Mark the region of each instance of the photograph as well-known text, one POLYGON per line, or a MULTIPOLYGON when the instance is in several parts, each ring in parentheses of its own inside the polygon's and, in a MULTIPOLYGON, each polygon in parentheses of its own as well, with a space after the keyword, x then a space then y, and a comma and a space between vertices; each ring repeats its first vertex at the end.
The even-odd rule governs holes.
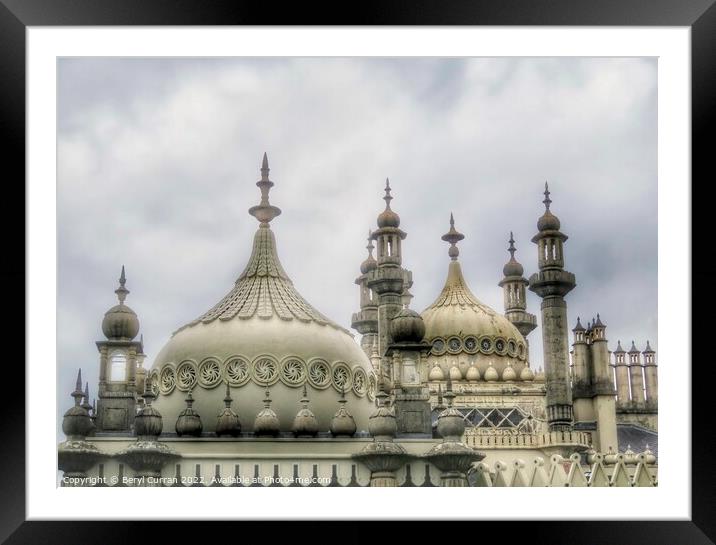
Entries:
POLYGON ((358 56, 242 57, 58 56, 56 61, 57 397, 57 487, 658 487, 659 477, 658 420, 659 374, 658 57, 460 57, 358 56))

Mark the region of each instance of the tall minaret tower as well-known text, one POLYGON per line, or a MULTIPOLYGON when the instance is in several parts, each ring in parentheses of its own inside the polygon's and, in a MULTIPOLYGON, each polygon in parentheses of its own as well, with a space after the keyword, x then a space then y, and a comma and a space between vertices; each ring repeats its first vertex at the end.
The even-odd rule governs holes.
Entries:
POLYGON ((564 296, 572 290, 576 284, 574 275, 564 270, 563 243, 569 238, 560 231, 560 220, 550 212, 551 201, 547 183, 545 183, 545 212, 538 221, 538 233, 531 239, 538 247, 538 260, 539 272, 532 275, 529 281, 529 288, 542 298, 541 310, 546 388, 547 417, 550 431, 571 430, 573 421, 572 397, 569 374, 569 358, 567 312, 567 307, 564 296))
POLYGON ((630 402, 630 395, 629 372, 627 363, 625 359, 626 352, 622 347, 620 341, 618 341, 617 347, 614 352, 615 362, 615 376, 617 395, 617 408, 624 408, 628 406, 630 402))
MULTIPOLYGON (((367 274, 367 280, 366 285, 377 295, 378 319, 378 355, 383 359, 387 349, 393 342, 390 326, 390 322, 403 308, 402 297, 406 287, 406 282, 410 277, 410 273, 401 267, 402 263, 401 242, 406 238, 407 234, 399 228, 401 217, 391 209, 390 203, 392 199, 391 189, 387 178, 384 199, 386 203, 386 209, 378 215, 377 222, 378 228, 372 232, 371 239, 377 242, 377 266, 367 274)), ((388 369, 383 369, 384 375, 389 376, 388 369)))
MULTIPOLYGON (((536 316, 526 311, 526 288, 529 284, 528 280, 523 277, 524 271, 523 267, 515 258, 514 234, 510 231, 509 247, 510 259, 503 268, 503 278, 497 285, 503 288, 505 315, 510 322, 516 327, 528 343, 527 336, 537 327, 536 316)), ((529 343, 527 345, 527 360, 529 363, 529 343)))
POLYGON ((362 335, 361 342, 361 347, 370 359, 373 349, 373 345, 377 338, 378 332, 378 298, 373 291, 368 285, 368 279, 370 272, 377 268, 378 264, 373 255, 374 246, 371 232, 369 228, 368 233, 368 245, 365 247, 368 251, 368 256, 362 263, 360 267, 361 275, 354 281, 360 287, 360 312, 352 314, 352 327, 362 335))
POLYGON ((634 407, 641 408, 645 403, 643 368, 641 362, 641 353, 636 347, 633 340, 631 347, 628 352, 629 358, 629 374, 631 389, 631 401, 634 407))
POLYGON ((641 353, 644 357, 644 371, 646 398, 647 407, 654 409, 658 409, 658 391, 657 368, 655 353, 647 340, 646 349, 641 353))
POLYGON ((136 313, 124 303, 129 291, 126 287, 125 269, 123 265, 119 281, 119 287, 115 290, 119 303, 106 312, 102 324, 102 330, 107 339, 96 342, 100 355, 99 388, 96 426, 98 431, 131 431, 134 422, 136 403, 136 380, 137 358, 143 351, 141 342, 134 340, 139 331, 139 323, 136 313))

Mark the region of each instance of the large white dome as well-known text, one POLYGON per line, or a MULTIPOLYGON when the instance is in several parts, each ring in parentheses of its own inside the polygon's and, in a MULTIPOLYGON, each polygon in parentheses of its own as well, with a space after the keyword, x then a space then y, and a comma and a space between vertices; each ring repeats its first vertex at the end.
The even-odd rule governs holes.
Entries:
POLYGON ((246 267, 229 293, 204 315, 178 330, 158 354, 150 372, 150 384, 158 396, 153 405, 163 414, 165 432, 174 432, 177 416, 185 407, 185 398, 191 389, 194 400, 193 408, 201 415, 204 432, 215 432, 217 417, 224 407, 225 385, 230 384, 233 410, 240 416, 242 431, 252 431, 255 416, 262 408, 266 390, 270 389, 271 407, 279 418, 281 431, 288 432, 299 409, 304 384, 307 388, 311 409, 317 417, 320 431, 328 431, 343 392, 347 400, 346 408, 354 417, 359 431, 367 430, 368 418, 374 407, 375 379, 370 361, 350 333, 321 314, 297 292, 278 259, 275 238, 268 224, 280 211, 268 203, 268 166, 265 160, 262 181, 257 183, 262 190, 262 204, 249 210, 261 222, 254 238, 252 254, 246 267))

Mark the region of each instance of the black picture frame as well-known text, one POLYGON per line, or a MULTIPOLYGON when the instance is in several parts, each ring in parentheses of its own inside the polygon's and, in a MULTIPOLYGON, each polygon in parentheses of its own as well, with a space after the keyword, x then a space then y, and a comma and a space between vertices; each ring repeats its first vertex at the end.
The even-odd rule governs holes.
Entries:
MULTIPOLYGON (((692 283, 708 290, 713 289, 716 270, 709 248, 711 205, 705 190, 715 179, 709 135, 714 125, 716 98, 716 8, 713 0, 496 0, 479 2, 475 0, 402 2, 398 0, 366 1, 348 6, 340 2, 284 3, 279 5, 244 1, 225 2, 193 0, 0 0, 0 122, 4 207, 3 265, 0 269, 0 283, 5 295, 5 317, 8 321, 7 348, 18 346, 25 327, 16 309, 26 307, 19 287, 26 280, 25 238, 19 236, 24 220, 25 141, 25 33, 28 26, 141 25, 483 25, 686 26, 691 28, 692 78, 692 178, 692 193, 693 246, 695 256, 692 283)), ((692 353, 705 355, 693 368, 692 407, 683 407, 684 413, 692 410, 692 521, 580 521, 452 523, 437 530, 442 539, 518 541, 557 544, 638 543, 661 544, 712 543, 716 536, 716 442, 710 417, 714 409, 710 402, 713 374, 709 347, 688 340, 683 361, 668 364, 690 366, 692 353)), ((13 350, 6 350, 6 359, 1 478, 0 538, 7 543, 124 543, 137 540, 152 541, 167 530, 150 523, 96 522, 25 522, 25 378, 13 350)), ((693 305, 692 330, 692 339, 708 340, 712 319, 697 313, 709 311, 708 304, 693 305)), ((340 531, 353 542, 371 535, 394 539, 395 535, 381 530, 381 523, 358 521, 353 524, 370 524, 370 531, 340 531)), ((268 524, 241 522, 243 540, 250 534, 267 536, 268 524)), ((316 525, 292 530, 293 541, 316 541, 316 525)), ((217 535, 214 522, 192 522, 190 526, 208 536, 217 535)), ((185 533, 186 523, 172 522, 172 526, 185 533)), ((423 522, 410 525, 422 533, 423 522)), ((48 416, 54 416, 54 407, 47 406, 48 416)), ((482 500, 476 495, 476 510, 482 500)))

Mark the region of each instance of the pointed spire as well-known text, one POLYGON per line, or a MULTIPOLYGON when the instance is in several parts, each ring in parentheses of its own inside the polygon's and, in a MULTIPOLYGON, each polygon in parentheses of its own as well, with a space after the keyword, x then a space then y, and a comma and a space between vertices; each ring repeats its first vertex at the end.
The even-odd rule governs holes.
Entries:
POLYGON ((369 227, 368 230, 368 235, 367 240, 368 244, 367 244, 366 248, 368 251, 369 257, 373 258, 372 252, 375 247, 373 243, 372 235, 372 231, 369 227))
POLYGON ((600 318, 600 314, 598 312, 596 321, 594 325, 596 327, 605 327, 605 325, 601 322, 600 318))
POLYGON ((649 341, 650 340, 647 340, 646 347, 643 353, 654 353, 654 351, 651 347, 649 341))
POLYGON ((231 396, 229 383, 227 380, 226 385, 224 403, 226 408, 230 408, 233 400, 231 396))
POLYGON ((76 381, 75 390, 71 393, 71 397, 73 397, 75 402, 75 406, 80 406, 80 404, 84 395, 82 389, 82 384, 81 369, 79 369, 76 381))
POLYGON ((550 198, 550 192, 548 187, 548 183, 549 182, 545 181, 545 192, 544 190, 545 200, 544 198, 543 202, 545 205, 546 210, 549 211, 552 200, 550 198))
POLYGON ((639 350, 636 348, 634 340, 632 340, 631 347, 629 351, 630 355, 632 353, 639 353, 639 350))
POLYGON ((581 331, 585 331, 585 329, 582 325, 580 319, 578 316, 576 326, 574 327, 573 332, 581 331))
POLYGON ((446 391, 443 397, 447 399, 447 408, 451 408, 453 404, 453 400, 456 395, 452 389, 452 380, 450 374, 448 373, 446 388, 446 391))
POLYGON ((391 190, 388 177, 386 179, 385 192, 385 196, 382 198, 385 200, 386 204, 386 210, 390 210, 390 202, 393 198, 391 195, 391 190))
POLYGON ((509 241, 508 241, 510 245, 508 249, 508 253, 509 252, 511 256, 511 260, 514 260, 514 255, 516 251, 514 244, 515 241, 514 238, 512 230, 510 233, 510 237, 509 241))
POLYGON ((457 231, 454 226, 454 218, 451 211, 450 218, 450 228, 448 232, 440 238, 444 241, 450 243, 450 247, 448 253, 452 261, 456 261, 459 255, 459 250, 456 245, 457 243, 465 238, 465 236, 457 231))
POLYGON ((617 353, 623 353, 625 352, 621 345, 621 343, 619 339, 618 342, 617 347, 614 352, 617 353))
POLYGON ((131 292, 125 287, 126 281, 125 268, 122 264, 121 274, 119 280, 119 287, 114 291, 117 295, 120 305, 123 305, 127 295, 131 292))
POLYGON ((92 407, 89 402, 89 391, 88 382, 86 382, 83 396, 83 400, 81 404, 82 407, 89 411, 92 407))
POLYGON ((524 269, 522 265, 515 259, 516 248, 514 244, 515 242, 512 230, 510 233, 508 252, 510 253, 510 258, 503 268, 503 273, 505 277, 513 276, 517 276, 521 277, 524 273, 524 269))
POLYGON ((443 400, 442 388, 441 383, 438 384, 437 403, 437 408, 444 409, 443 400))
POLYGON ((269 170, 267 154, 264 153, 262 162, 261 173, 261 180, 255 183, 261 189, 261 199, 260 204, 249 209, 249 214, 253 215, 260 223, 260 227, 269 228, 269 223, 272 219, 281 214, 281 210, 277 207, 271 205, 269 201, 269 193, 270 189, 274 184, 269 178, 269 170))

